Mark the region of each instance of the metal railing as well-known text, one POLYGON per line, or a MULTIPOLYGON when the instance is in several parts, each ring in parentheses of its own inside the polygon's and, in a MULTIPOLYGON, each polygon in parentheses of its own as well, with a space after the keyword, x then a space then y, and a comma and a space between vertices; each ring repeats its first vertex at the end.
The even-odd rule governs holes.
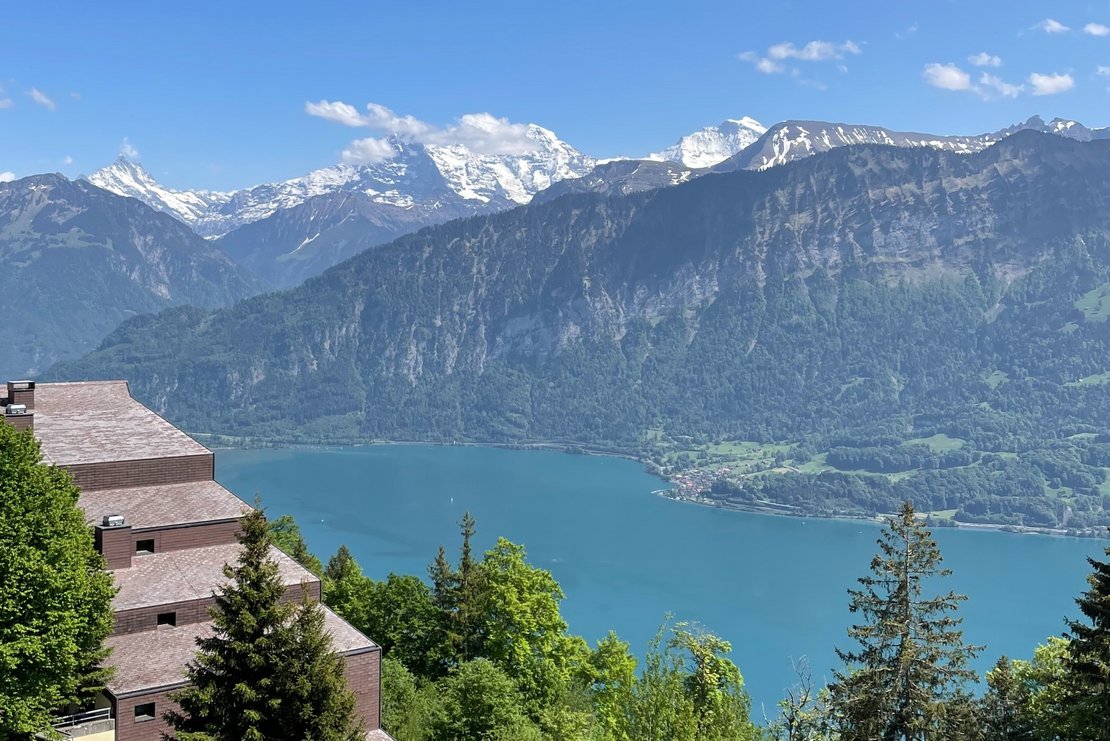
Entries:
POLYGON ((112 719, 112 709, 110 707, 69 715, 57 717, 52 720, 52 726, 57 730, 97 721, 108 720, 112 719))

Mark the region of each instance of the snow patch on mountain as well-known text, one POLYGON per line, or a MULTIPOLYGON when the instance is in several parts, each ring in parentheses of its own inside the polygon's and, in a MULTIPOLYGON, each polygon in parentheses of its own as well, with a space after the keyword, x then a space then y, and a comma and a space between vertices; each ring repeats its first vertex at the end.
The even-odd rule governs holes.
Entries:
POLYGON ((530 124, 526 135, 535 145, 531 151, 518 155, 480 155, 459 144, 436 146, 413 143, 394 137, 389 140, 396 154, 383 162, 363 165, 340 164, 313 171, 304 176, 277 183, 264 184, 231 192, 181 191, 162 186, 139 163, 124 157, 84 178, 93 184, 115 193, 136 198, 191 225, 201 236, 218 237, 241 225, 264 219, 280 210, 292 208, 315 196, 346 192, 362 192, 378 202, 407 209, 438 210, 449 199, 470 202, 475 213, 527 203, 538 192, 563 179, 579 177, 590 171, 597 162, 558 138, 552 131, 530 124))
POLYGON ((711 167, 735 155, 758 140, 768 130, 761 124, 748 116, 738 119, 728 119, 716 126, 711 126, 683 137, 673 145, 659 152, 649 154, 646 159, 654 161, 668 161, 680 163, 693 169, 711 167))

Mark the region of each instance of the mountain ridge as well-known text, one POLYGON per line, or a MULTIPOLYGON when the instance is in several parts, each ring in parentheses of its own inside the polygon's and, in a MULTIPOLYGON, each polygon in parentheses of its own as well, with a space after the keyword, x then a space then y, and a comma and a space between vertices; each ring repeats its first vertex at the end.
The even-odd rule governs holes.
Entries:
POLYGON ((0 184, 0 258, 4 265, 6 288, 0 295, 0 348, 0 372, 13 376, 31 375, 62 358, 87 352, 126 317, 184 303, 213 308, 264 290, 266 286, 178 220, 156 212, 137 200, 118 196, 86 183, 54 175, 38 175, 0 184))

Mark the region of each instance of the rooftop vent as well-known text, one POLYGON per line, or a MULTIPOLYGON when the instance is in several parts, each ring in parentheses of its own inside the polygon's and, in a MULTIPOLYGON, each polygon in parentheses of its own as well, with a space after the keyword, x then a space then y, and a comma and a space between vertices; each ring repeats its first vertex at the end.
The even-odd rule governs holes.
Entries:
POLYGON ((123 515, 104 515, 102 519, 102 527, 119 527, 125 525, 125 519, 123 515))

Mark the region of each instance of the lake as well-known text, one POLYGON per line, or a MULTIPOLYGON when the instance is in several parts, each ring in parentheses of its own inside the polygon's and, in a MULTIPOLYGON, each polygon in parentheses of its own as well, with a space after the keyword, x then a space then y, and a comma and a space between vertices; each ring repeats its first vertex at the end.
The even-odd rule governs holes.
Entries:
MULTIPOLYGON (((875 550, 877 526, 868 523, 790 518, 720 510, 671 501, 650 494, 664 484, 633 461, 616 458, 491 448, 386 445, 351 448, 218 451, 216 459, 217 479, 248 502, 259 493, 270 515, 292 514, 300 524, 310 548, 324 560, 346 543, 370 577, 383 578, 390 572, 424 574, 440 543, 457 556, 459 520, 468 509, 477 519, 477 545, 485 550, 500 535, 526 546, 530 561, 551 571, 567 592, 562 611, 572 631, 594 642, 612 628, 641 652, 667 613, 702 624, 730 641, 753 702, 753 719, 774 715, 776 702, 794 679, 791 660, 806 656, 819 680, 835 665, 834 646, 849 647, 845 631, 850 622, 846 589, 865 573, 875 550)), ((961 609, 968 641, 988 646, 975 666, 984 671, 1002 654, 1028 658, 1035 644, 1063 630, 1063 617, 1077 614, 1073 600, 1086 588, 1087 556, 1103 554, 1104 541, 941 529, 934 533, 953 575, 944 586, 970 596, 961 609)))

